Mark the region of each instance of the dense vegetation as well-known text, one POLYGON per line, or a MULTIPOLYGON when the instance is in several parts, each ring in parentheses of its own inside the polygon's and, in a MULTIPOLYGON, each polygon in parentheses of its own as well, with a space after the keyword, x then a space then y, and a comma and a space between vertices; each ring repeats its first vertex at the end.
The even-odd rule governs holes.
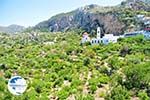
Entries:
POLYGON ((101 44, 93 46, 89 45, 88 43, 84 45, 80 45, 80 41, 81 37, 75 32, 69 32, 67 33, 40 33, 35 36, 32 36, 27 34, 9 35, 4 33, 0 35, 0 94, 0 100, 57 100, 55 99, 64 100, 74 100, 72 99, 81 100, 93 100, 99 98, 109 100, 129 100, 132 98, 139 98, 142 100, 150 100, 150 90, 149 86, 150 80, 149 75, 150 77, 150 41, 144 39, 143 36, 139 36, 131 38, 119 39, 119 43, 106 45, 101 44), (7 86, 8 79, 15 75, 19 75, 23 77, 27 80, 28 86, 26 91, 23 95, 19 96, 14 96, 8 91, 7 86), (54 44, 50 44, 49 41, 55 41, 54 44))

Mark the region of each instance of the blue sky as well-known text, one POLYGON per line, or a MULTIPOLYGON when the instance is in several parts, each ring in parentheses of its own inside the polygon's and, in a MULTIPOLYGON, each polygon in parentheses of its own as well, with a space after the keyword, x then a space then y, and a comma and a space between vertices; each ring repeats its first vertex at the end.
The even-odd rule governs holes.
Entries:
POLYGON ((31 26, 35 25, 40 22, 48 19, 52 16, 63 12, 67 12, 76 9, 76 8, 91 4, 97 4, 103 6, 111 6, 119 4, 119 3, 124 0, 0 0, 0 26, 7 26, 12 24, 16 24, 26 26, 31 26))

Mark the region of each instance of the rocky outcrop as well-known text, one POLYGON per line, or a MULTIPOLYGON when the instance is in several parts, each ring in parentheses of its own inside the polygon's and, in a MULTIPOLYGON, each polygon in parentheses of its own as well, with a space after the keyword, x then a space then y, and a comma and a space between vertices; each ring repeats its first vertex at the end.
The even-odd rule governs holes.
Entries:
POLYGON ((96 30, 96 29, 99 25, 103 30, 103 32, 108 33, 113 33, 115 34, 122 33, 122 32, 124 25, 123 23, 122 23, 118 20, 116 15, 112 13, 107 12, 107 13, 99 13, 91 12, 97 9, 98 9, 99 6, 95 5, 88 5, 90 6, 83 7, 71 12, 65 14, 61 14, 57 15, 46 21, 42 22, 35 26, 36 30, 37 29, 47 28, 49 31, 54 32, 59 31, 63 31, 70 30, 74 28, 83 29, 89 32, 93 31, 91 30, 96 30))
POLYGON ((61 31, 65 31, 73 29, 82 29, 87 31, 91 33, 96 30, 97 26, 100 26, 103 32, 107 34, 112 33, 115 35, 122 34, 125 27, 124 23, 122 23, 119 19, 118 14, 115 10, 119 8, 121 5, 121 9, 123 7, 131 7, 129 6, 128 6, 129 4, 134 7, 130 9, 145 10, 149 10, 150 7, 148 5, 150 4, 147 4, 144 2, 140 0, 127 0, 126 2, 122 2, 120 6, 119 5, 114 7, 101 7, 97 5, 90 5, 83 7, 82 7, 71 12, 67 13, 57 14, 59 15, 54 16, 48 20, 40 23, 33 28, 38 29, 47 29, 52 32, 61 31), (144 3, 144 7, 143 5, 144 3))

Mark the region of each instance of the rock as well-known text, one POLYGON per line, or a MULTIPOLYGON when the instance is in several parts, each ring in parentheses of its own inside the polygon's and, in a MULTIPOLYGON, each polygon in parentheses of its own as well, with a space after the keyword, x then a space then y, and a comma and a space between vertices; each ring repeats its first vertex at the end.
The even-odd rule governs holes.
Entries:
POLYGON ((42 44, 47 45, 53 45, 55 43, 53 42, 45 42, 42 44))
POLYGON ((46 21, 40 23, 35 26, 35 29, 40 29, 44 28, 49 29, 49 31, 53 32, 60 31, 65 31, 73 29, 83 29, 89 32, 91 32, 97 28, 99 26, 103 29, 102 31, 107 33, 111 33, 118 34, 122 33, 124 26, 124 24, 119 21, 116 15, 116 14, 109 12, 111 13, 98 13, 94 11, 99 11, 99 9, 106 9, 108 8, 103 8, 97 5, 88 5, 90 6, 86 6, 73 11, 72 12, 59 14, 53 17, 46 21), (112 26, 113 24, 113 28, 112 26))

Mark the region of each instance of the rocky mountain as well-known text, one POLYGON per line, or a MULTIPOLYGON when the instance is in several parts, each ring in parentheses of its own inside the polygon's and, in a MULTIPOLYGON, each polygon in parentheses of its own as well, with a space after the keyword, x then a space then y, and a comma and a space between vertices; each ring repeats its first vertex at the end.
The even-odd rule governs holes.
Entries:
POLYGON ((89 6, 82 7, 71 12, 67 13, 57 14, 59 15, 54 16, 48 20, 40 23, 39 24, 35 26, 35 28, 40 29, 46 28, 47 29, 52 32, 59 31, 64 31, 69 30, 74 28, 83 29, 90 32, 93 30, 91 29, 95 30, 99 25, 103 30, 103 32, 110 33, 121 33, 124 26, 123 23, 122 23, 118 20, 116 15, 112 13, 108 13, 112 11, 112 9, 115 9, 115 7, 101 7, 97 5, 87 5, 89 6))
POLYGON ((25 27, 18 25, 12 24, 14 25, 6 26, 8 27, 0 26, 0 32, 11 33, 22 32, 25 28, 25 27))
POLYGON ((149 10, 150 7, 146 0, 143 1, 139 0, 127 0, 126 2, 122 2, 121 5, 116 6, 112 7, 102 7, 94 4, 79 8, 73 11, 66 13, 62 13, 52 17, 49 19, 40 23, 33 28, 38 29, 44 29, 53 32, 60 31, 64 31, 76 28, 77 29, 83 29, 89 32, 93 32, 98 27, 96 26, 100 26, 104 33, 112 33, 117 35, 118 34, 122 34, 122 33, 125 29, 125 23, 121 22, 119 18, 121 14, 119 14, 120 10, 124 9, 127 7, 131 8, 133 10, 149 10), (130 5, 130 6, 127 5, 131 4, 130 5), (133 5, 133 9, 132 7, 133 5))
POLYGON ((150 11, 150 0, 128 0, 121 3, 122 7, 123 6, 129 7, 135 10, 139 10, 150 11))

